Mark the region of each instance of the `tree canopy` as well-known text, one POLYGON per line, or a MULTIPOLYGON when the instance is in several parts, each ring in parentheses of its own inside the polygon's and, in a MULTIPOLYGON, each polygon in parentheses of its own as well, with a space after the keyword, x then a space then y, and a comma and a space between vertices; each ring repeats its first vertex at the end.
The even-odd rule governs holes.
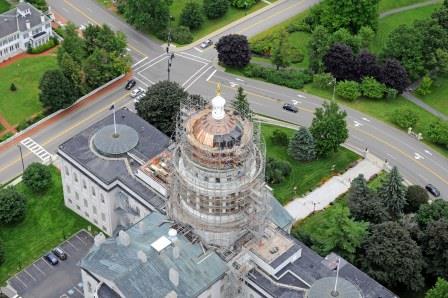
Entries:
POLYGON ((448 202, 442 199, 436 199, 430 204, 425 204, 421 205, 417 213, 416 217, 417 221, 422 228, 426 228, 426 227, 430 222, 438 220, 443 218, 448 220, 448 202))
POLYGON ((412 185, 407 188, 406 197, 407 204, 405 208, 406 212, 417 212, 422 204, 426 204, 429 200, 429 196, 426 190, 422 187, 418 185, 412 185))
POLYGON ((289 142, 288 150, 288 154, 292 157, 297 160, 304 161, 310 161, 316 159, 316 154, 314 138, 310 132, 307 128, 302 126, 295 133, 289 142))
POLYGON ((427 227, 423 242, 423 252, 427 265, 426 270, 428 274, 434 277, 440 276, 443 277, 448 278, 448 219, 443 218, 436 221, 430 222, 427 227))
POLYGON ((74 103, 77 98, 78 94, 77 90, 70 80, 66 78, 61 70, 56 69, 54 70, 49 70, 45 72, 40 81, 39 86, 40 91, 39 95, 39 99, 44 107, 51 112, 53 112, 67 107, 74 103))
POLYGON ((204 19, 202 11, 203 9, 200 4, 196 2, 190 1, 191 2, 187 2, 181 13, 180 18, 180 24, 184 26, 188 27, 193 30, 200 28, 204 21, 204 19))
POLYGON ((232 34, 221 37, 216 45, 216 48, 218 52, 218 56, 219 62, 227 66, 238 68, 244 67, 249 64, 251 58, 251 54, 248 41, 246 36, 242 35, 235 34, 232 34))
POLYGON ((238 111, 243 119, 251 119, 252 117, 252 112, 250 108, 250 105, 247 99, 247 95, 244 92, 244 90, 240 85, 237 90, 237 95, 236 93, 235 99, 232 103, 233 106, 236 111, 238 111))
POLYGON ((17 191, 14 187, 8 187, 0 189, 0 224, 9 224, 16 223, 21 221, 25 218, 26 208, 26 203, 25 199, 22 194, 17 191))
POLYGON ((425 298, 444 298, 448 297, 448 282, 444 279, 439 277, 437 280, 436 284, 426 293, 425 298))
POLYGON ((393 167, 391 171, 383 181, 381 186, 378 191, 378 196, 382 199, 384 204, 388 209, 391 215, 395 217, 398 217, 402 215, 407 204, 406 197, 406 187, 403 183, 403 179, 400 174, 397 167, 393 167))
POLYGON ((277 69, 288 67, 291 63, 291 48, 289 44, 288 38, 288 34, 284 29, 282 32, 275 37, 273 44, 272 52, 271 57, 271 62, 275 65, 277 69))
POLYGON ((330 48, 323 58, 324 59, 325 69, 326 72, 330 72, 337 80, 351 80, 356 79, 354 63, 355 57, 352 50, 349 46, 340 43, 336 43, 330 48))
POLYGON ((134 25, 141 30, 145 30, 154 32, 163 31, 167 28, 170 18, 169 6, 170 6, 173 0, 127 0, 124 4, 124 16, 128 22, 134 25))
POLYGON ((46 166, 40 163, 31 163, 26 169, 23 174, 23 183, 32 191, 37 193, 41 193, 47 190, 51 186, 52 180, 50 169, 46 166))
POLYGON ((230 4, 229 0, 204 0, 203 3, 204 11, 206 15, 209 19, 214 19, 219 18, 226 14, 229 8, 230 4))

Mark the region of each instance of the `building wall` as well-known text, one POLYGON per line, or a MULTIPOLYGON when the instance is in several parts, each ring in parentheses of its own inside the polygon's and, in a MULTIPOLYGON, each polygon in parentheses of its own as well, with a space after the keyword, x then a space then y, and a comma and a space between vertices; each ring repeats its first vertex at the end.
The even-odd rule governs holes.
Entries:
POLYGON ((225 290, 224 283, 224 279, 220 279, 222 280, 219 280, 208 289, 198 296, 198 298, 219 298, 224 297, 224 288, 225 290))
POLYGON ((96 289, 98 288, 99 284, 99 282, 95 279, 92 276, 82 269, 81 268, 81 273, 83 285, 84 295, 85 298, 94 298, 96 293, 96 289))

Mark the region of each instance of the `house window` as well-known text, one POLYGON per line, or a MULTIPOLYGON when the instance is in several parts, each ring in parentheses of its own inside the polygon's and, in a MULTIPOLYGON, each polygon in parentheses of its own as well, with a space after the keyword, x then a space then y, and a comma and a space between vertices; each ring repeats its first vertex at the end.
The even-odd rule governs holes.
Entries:
POLYGON ((79 199, 79 195, 76 191, 75 193, 75 196, 78 201, 79 199))
POLYGON ((102 221, 106 221, 106 218, 105 213, 102 213, 101 215, 102 221))
POLYGON ((78 177, 76 173, 74 175, 75 182, 78 182, 78 177))
POLYGON ((102 193, 101 196, 101 203, 105 203, 104 195, 102 193))
POLYGON ((87 187, 86 182, 87 181, 83 180, 83 188, 86 189, 87 187))
POLYGON ((95 196, 96 196, 95 188, 93 186, 92 188, 92 195, 95 196))
POLYGON ((87 212, 85 212, 85 216, 88 217, 89 217, 89 213, 87 212))
POLYGON ((86 199, 84 199, 84 206, 87 207, 88 207, 88 204, 86 199))
POLYGON ((66 176, 69 176, 69 170, 67 166, 63 167, 65 168, 65 172, 66 176))
POLYGON ((97 214, 97 210, 95 206, 93 206, 93 213, 96 214, 97 214))
POLYGON ((67 193, 70 193, 71 191, 70 186, 68 185, 66 185, 67 193))
POLYGON ((224 285, 221 285, 220 290, 221 293, 224 292, 224 285))

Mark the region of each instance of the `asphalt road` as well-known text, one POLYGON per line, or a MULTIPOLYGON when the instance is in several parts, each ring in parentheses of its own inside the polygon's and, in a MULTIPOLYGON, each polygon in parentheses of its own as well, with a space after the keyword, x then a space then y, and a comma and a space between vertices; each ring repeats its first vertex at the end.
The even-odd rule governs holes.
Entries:
MULTIPOLYGON (((322 104, 323 99, 287 88, 245 78, 239 78, 215 69, 213 62, 216 58, 216 52, 212 47, 205 50, 194 47, 176 54, 170 78, 180 83, 191 93, 198 93, 209 99, 214 96, 216 82, 221 82, 223 86, 223 95, 228 99, 233 98, 237 85, 243 86, 247 92, 252 108, 255 112, 301 125, 309 125, 314 109, 322 104), (285 102, 296 103, 300 110, 297 115, 282 110, 281 105, 285 102)), ((443 195, 448 198, 448 160, 427 146, 403 132, 352 109, 345 108, 348 114, 348 121, 350 132, 349 145, 363 151, 366 148, 375 155, 398 167, 408 181, 421 185, 431 183, 440 189, 443 195)), ((166 57, 161 45, 138 32, 123 21, 101 7, 94 0, 48 0, 49 4, 60 14, 77 24, 96 23, 106 23, 114 29, 124 32, 128 37, 129 47, 135 63, 134 74, 141 86, 148 86, 159 80, 166 79, 166 57)), ((121 88, 112 92, 88 106, 84 107, 58 123, 39 132, 33 138, 49 152, 54 154, 58 145, 89 125, 107 115, 110 106, 113 101, 119 106, 127 105, 132 108, 133 103, 121 88)), ((277 6, 235 26, 220 34, 232 32, 253 35, 302 11, 318 0, 302 1, 285 0, 277 6)), ((20 173, 21 167, 18 149, 13 147, 0 155, 0 181, 4 182, 20 173)), ((38 159, 35 155, 25 149, 25 164, 38 159)))

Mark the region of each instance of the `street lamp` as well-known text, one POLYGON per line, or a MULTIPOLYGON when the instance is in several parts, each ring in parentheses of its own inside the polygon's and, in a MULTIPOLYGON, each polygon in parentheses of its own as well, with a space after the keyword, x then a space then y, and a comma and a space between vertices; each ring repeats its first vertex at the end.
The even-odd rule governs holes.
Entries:
POLYGON ((19 150, 21 159, 22 167, 22 174, 25 170, 23 156, 21 147, 18 143, 17 146, 19 150))
POLYGON ((332 101, 336 100, 335 99, 335 94, 336 82, 336 78, 332 78, 334 79, 329 83, 333 85, 333 88, 332 101))
POLYGON ((170 26, 172 17, 171 15, 169 18, 168 32, 168 36, 167 43, 166 52, 168 56, 167 65, 167 69, 168 81, 170 81, 170 74, 172 63, 172 61, 174 57, 174 53, 170 53, 171 34, 171 30, 170 26))

